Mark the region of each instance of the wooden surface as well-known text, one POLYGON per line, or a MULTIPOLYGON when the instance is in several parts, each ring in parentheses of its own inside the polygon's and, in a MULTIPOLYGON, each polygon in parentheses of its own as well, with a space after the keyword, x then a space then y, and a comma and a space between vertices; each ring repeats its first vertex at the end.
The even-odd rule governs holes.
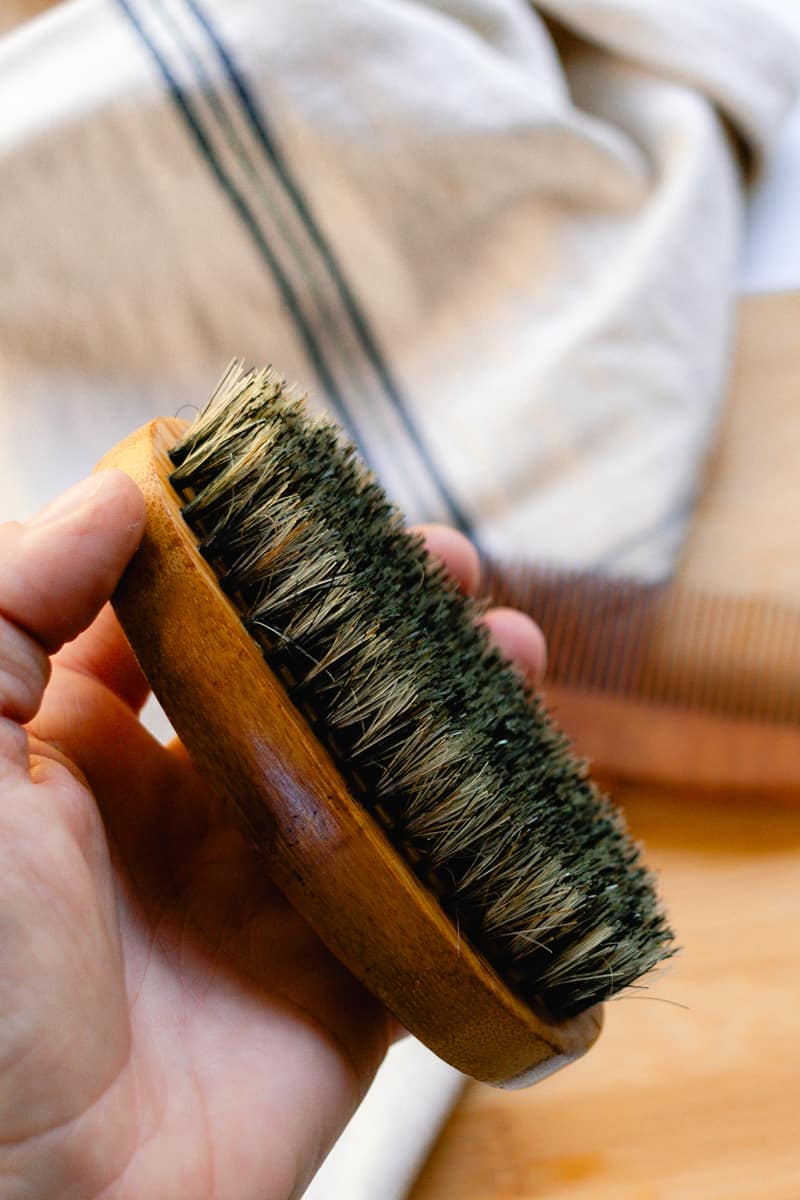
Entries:
MULTIPOLYGON (((587 1058, 530 1091, 510 1094, 470 1084, 414 1189, 414 1200, 799 1200, 800 1184, 800 806, 769 807, 760 801, 728 803, 630 788, 621 795, 633 832, 646 842, 648 860, 657 869, 683 951, 643 994, 608 1004, 606 1030, 587 1058)), ((688 581, 717 590, 759 591, 800 603, 800 295, 749 299, 742 308, 735 382, 695 527, 681 569, 688 581)))
POLYGON ((55 5, 61 0, 0 0, 0 34, 7 32, 33 18, 46 9, 55 5))
POLYGON ((706 481, 680 566, 680 577, 687 585, 734 594, 762 595, 800 605, 800 292, 749 298, 741 307, 733 376, 716 447, 709 462, 706 481))

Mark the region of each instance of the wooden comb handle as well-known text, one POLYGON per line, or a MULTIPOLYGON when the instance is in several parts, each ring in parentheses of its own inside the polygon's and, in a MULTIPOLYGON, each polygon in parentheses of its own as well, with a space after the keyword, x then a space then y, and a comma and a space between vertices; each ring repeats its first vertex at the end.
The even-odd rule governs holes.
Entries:
POLYGON ((469 946, 367 812, 353 798, 333 762, 262 657, 196 546, 196 539, 180 515, 180 501, 169 484, 169 450, 186 427, 183 422, 160 419, 131 436, 105 457, 99 466, 121 468, 139 485, 147 501, 148 518, 143 540, 112 600, 118 617, 149 682, 200 771, 219 792, 232 800, 272 878, 345 966, 416 1036, 459 1070, 488 1082, 518 1087, 532 1082, 582 1054, 594 1041, 602 1024, 599 1006, 564 1022, 550 1022, 516 997, 484 959, 469 946))

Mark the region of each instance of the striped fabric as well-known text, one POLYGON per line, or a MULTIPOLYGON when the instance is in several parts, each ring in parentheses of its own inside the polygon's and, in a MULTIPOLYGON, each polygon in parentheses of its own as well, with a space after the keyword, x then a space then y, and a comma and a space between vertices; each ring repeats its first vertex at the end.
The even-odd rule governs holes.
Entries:
POLYGON ((413 471, 432 491, 428 502, 448 521, 469 533, 469 522, 449 489, 419 433, 411 411, 355 295, 294 174, 267 123, 267 117, 218 32, 210 16, 196 0, 171 8, 119 0, 120 6, 145 45, 196 147, 252 240, 254 251, 269 271, 302 340, 317 386, 325 396, 330 410, 369 461, 371 414, 359 415, 360 393, 366 393, 371 408, 383 408, 385 424, 391 428, 395 446, 413 461, 413 471))
POLYGON ((287 1, 263 8, 251 0, 74 0, 51 8, 0 41, 0 156, 5 184, 0 200, 0 340, 2 428, 12 454, 0 478, 0 502, 12 515, 26 510, 90 465, 109 443, 149 415, 199 404, 231 355, 276 363, 342 423, 410 517, 454 523, 496 556, 663 576, 681 543, 725 378, 728 317, 740 230, 741 178, 715 103, 756 155, 763 153, 796 84, 788 42, 750 0, 692 3, 670 43, 660 0, 543 4, 563 25, 547 27, 522 0, 422 3, 287 1), (705 53, 709 30, 724 27, 717 56, 705 53))

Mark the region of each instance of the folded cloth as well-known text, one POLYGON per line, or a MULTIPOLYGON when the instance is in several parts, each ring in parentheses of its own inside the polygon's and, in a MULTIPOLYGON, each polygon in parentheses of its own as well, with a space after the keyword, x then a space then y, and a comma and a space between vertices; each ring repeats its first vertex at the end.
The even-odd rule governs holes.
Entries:
MULTIPOLYGON (((497 0, 275 0, 266 8, 256 0, 73 0, 53 5, 0 40, 0 512, 20 517, 91 466, 109 445, 152 415, 193 412, 233 353, 258 364, 271 359, 343 423, 411 519, 449 520, 473 535, 493 555, 663 577, 679 547, 724 385, 732 293, 741 233, 744 172, 764 157, 798 86, 800 53, 776 15, 757 0, 497 0)), ((401 1142, 398 1119, 389 1129, 376 1117, 356 1138, 376 1163, 401 1142)), ((323 1195, 363 1195, 353 1180, 323 1195)))
POLYGON ((0 505, 6 513, 27 510, 92 463, 113 440, 151 413, 192 412, 232 354, 276 363, 343 422, 412 519, 446 519, 469 531, 493 554, 660 575, 668 570, 681 539, 724 382, 732 284, 740 239, 742 189, 737 145, 752 159, 764 156, 797 84, 800 56, 786 31, 753 0, 551 0, 536 11, 521 0, 330 4, 325 0, 275 0, 268 13, 254 0, 76 0, 54 6, 0 41, 0 279, 0 402, 7 453, 0 481, 0 505))

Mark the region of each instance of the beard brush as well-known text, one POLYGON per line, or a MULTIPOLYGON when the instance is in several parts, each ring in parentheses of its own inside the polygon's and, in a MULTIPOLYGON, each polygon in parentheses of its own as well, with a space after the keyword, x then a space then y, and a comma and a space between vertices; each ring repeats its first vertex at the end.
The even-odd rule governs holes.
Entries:
POLYGON ((437 1054, 472 1077, 509 1087, 528 1084, 584 1053, 600 1032, 602 1000, 629 986, 671 952, 671 934, 647 873, 619 815, 595 787, 538 700, 490 645, 477 608, 428 555, 334 425, 312 416, 271 369, 244 374, 234 363, 193 425, 171 419, 153 421, 112 450, 99 465, 127 471, 145 494, 149 514, 142 543, 112 599, 119 621, 154 692, 202 775, 231 801, 269 874, 336 956, 406 1027, 437 1054))

